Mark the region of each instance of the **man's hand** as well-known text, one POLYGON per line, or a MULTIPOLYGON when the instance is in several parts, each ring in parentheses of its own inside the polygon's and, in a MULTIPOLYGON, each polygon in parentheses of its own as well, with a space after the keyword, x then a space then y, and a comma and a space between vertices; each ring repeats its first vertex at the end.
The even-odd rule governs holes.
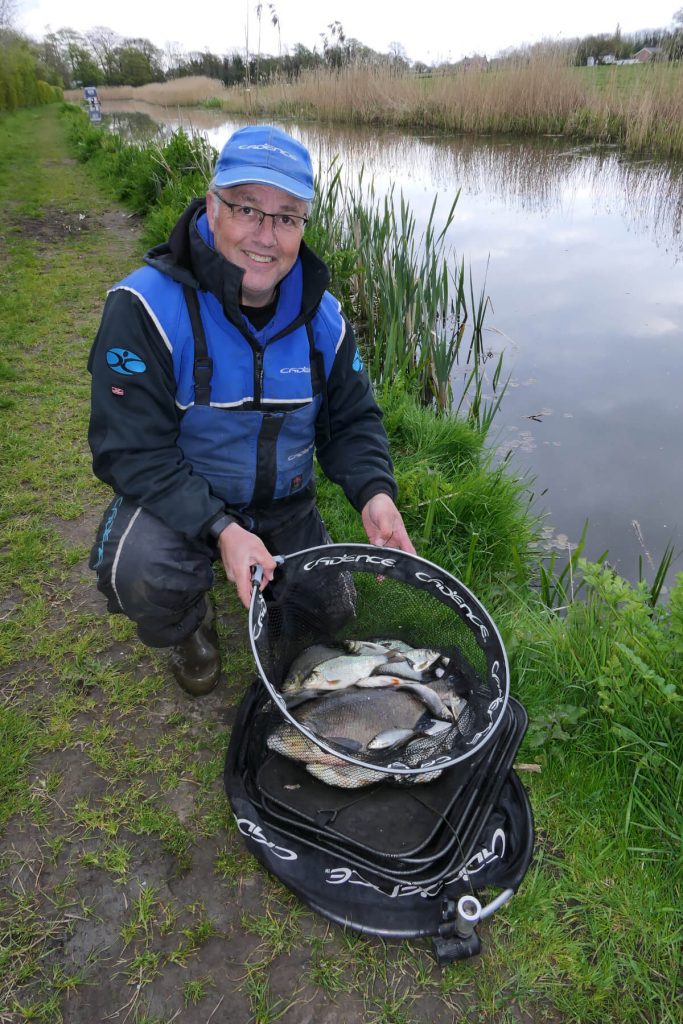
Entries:
POLYGON ((371 498, 363 508, 361 514, 362 522, 370 543, 379 546, 387 546, 399 549, 415 555, 415 549, 407 533, 401 516, 389 494, 380 493, 371 498))
POLYGON ((273 578, 273 574, 277 564, 259 537, 242 528, 236 523, 231 523, 219 534, 218 547, 227 578, 236 584, 237 593, 245 607, 249 608, 252 588, 251 577, 251 567, 258 565, 263 566, 263 575, 260 587, 261 591, 273 578))

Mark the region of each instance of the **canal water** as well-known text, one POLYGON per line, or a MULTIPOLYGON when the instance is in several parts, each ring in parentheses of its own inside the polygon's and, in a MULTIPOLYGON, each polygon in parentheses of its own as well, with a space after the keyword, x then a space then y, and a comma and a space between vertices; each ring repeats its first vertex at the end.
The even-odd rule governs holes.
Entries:
MULTIPOLYGON (((504 351, 504 375, 511 378, 490 438, 499 458, 509 455, 513 470, 525 474, 535 510, 544 515, 546 544, 564 555, 589 521, 585 553, 592 559, 609 549, 609 561, 626 579, 637 580, 640 568, 650 582, 668 543, 678 553, 668 579, 683 567, 683 168, 626 156, 617 148, 574 145, 559 136, 531 140, 494 137, 447 136, 290 123, 282 126, 306 143, 319 167, 328 167, 336 156, 352 179, 362 166, 374 176, 377 195, 392 187, 407 198, 420 226, 425 224, 435 196, 444 218, 457 191, 461 190, 448 242, 472 272, 476 295, 484 286, 491 300, 484 333, 493 368, 498 353, 504 351)), ((203 131, 217 149, 240 122, 212 111, 175 111, 139 104, 126 111, 121 103, 112 120, 125 130, 136 131, 150 119, 167 129, 179 126, 203 131)))

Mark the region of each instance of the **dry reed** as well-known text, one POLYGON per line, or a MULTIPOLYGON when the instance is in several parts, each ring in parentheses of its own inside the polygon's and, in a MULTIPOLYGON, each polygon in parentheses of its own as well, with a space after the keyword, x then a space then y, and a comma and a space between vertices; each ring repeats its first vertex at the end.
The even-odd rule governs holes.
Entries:
MULTIPOLYGON (((230 92, 220 79, 214 79, 204 76, 189 76, 185 78, 174 79, 163 83, 150 83, 139 87, 127 86, 98 86, 98 96, 102 101, 137 100, 165 106, 195 106, 212 99, 227 100, 230 92)), ((64 94, 66 100, 73 102, 82 99, 82 90, 67 90, 64 94)))
POLYGON ((213 101, 229 113, 249 117, 311 118, 316 120, 471 133, 563 134, 580 139, 624 144, 628 149, 660 156, 683 157, 683 66, 662 64, 607 68, 572 68, 556 57, 542 56, 526 62, 487 70, 469 70, 447 75, 418 76, 381 66, 351 66, 335 71, 318 69, 302 74, 296 82, 275 81, 267 86, 226 88, 221 81, 196 77, 136 88, 101 88, 102 99, 143 99, 150 103, 185 106, 213 101))

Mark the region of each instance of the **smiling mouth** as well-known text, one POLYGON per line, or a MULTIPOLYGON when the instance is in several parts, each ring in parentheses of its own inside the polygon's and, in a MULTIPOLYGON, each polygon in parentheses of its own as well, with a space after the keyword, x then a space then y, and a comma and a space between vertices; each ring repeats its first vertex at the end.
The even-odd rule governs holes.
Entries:
POLYGON ((266 255, 262 255, 249 251, 245 250, 245 255, 256 262, 265 264, 270 263, 274 261, 274 257, 266 255))

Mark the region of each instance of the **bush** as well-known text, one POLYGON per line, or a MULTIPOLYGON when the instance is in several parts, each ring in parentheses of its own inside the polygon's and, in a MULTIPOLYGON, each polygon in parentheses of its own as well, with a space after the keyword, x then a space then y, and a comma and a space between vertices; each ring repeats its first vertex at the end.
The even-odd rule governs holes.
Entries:
POLYGON ((38 67, 36 59, 31 51, 28 40, 18 36, 11 35, 0 38, 0 110, 11 111, 19 108, 55 102, 61 98, 61 90, 38 79, 38 67))

